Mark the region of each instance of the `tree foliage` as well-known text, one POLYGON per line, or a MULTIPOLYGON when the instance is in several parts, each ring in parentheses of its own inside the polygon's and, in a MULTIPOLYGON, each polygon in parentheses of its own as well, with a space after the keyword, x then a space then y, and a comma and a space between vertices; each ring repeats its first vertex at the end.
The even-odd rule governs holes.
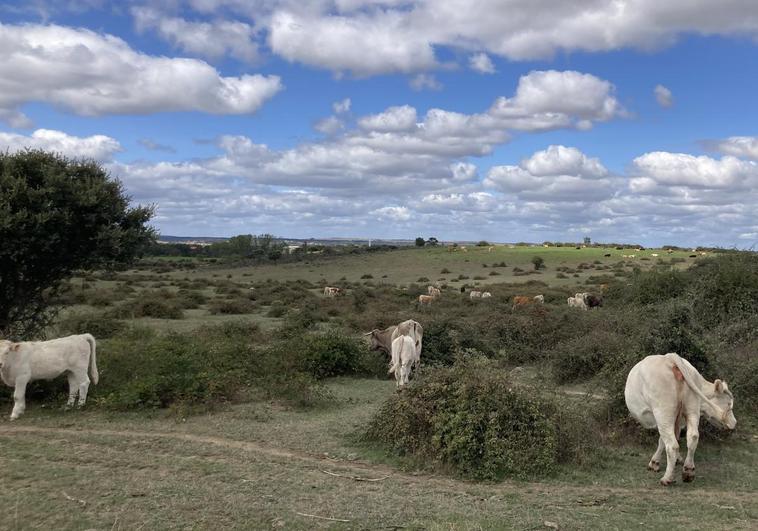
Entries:
POLYGON ((154 237, 154 231, 147 224, 153 213, 152 207, 131 207, 120 182, 112 178, 104 168, 94 161, 72 159, 38 150, 27 150, 13 154, 0 152, 0 337, 22 337, 33 333, 48 323, 51 297, 55 295, 62 281, 72 276, 76 270, 111 269, 131 262, 154 237))
POLYGON ((418 247, 424 247, 426 243, 426 240, 422 237, 417 237, 415 240, 415 245, 418 247))

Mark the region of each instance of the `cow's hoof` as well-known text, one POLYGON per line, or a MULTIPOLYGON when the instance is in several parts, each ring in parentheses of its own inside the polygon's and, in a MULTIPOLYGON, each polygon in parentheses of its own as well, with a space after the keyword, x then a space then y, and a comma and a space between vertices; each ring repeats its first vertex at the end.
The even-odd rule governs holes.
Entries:
POLYGON ((683 482, 691 482, 695 479, 695 475, 694 468, 690 469, 683 469, 682 474, 682 478, 683 482))
POLYGON ((660 484, 663 486, 670 486, 676 482, 673 480, 660 479, 660 484))
POLYGON ((648 470, 652 471, 657 472, 660 470, 660 463, 656 461, 652 461, 647 465, 648 470))

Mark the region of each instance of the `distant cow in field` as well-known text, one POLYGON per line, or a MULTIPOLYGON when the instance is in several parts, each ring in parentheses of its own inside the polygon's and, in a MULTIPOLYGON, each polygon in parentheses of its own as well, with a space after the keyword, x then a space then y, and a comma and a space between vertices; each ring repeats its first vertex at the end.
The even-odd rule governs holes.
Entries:
POLYGON ((577 296, 572 297, 568 297, 567 302, 569 307, 574 307, 586 310, 588 309, 583 297, 581 295, 583 294, 577 294, 577 296))
POLYGON ((489 246, 488 248, 488 252, 492 252, 494 250, 494 246, 489 246))
POLYGON ((513 299, 513 307, 524 306, 533 303, 534 301, 533 297, 525 296, 514 296, 513 299))
POLYGON ((583 299, 588 309, 590 309, 598 307, 602 307, 603 303, 603 299, 602 296, 595 295, 590 293, 583 293, 583 299))
POLYGON ((689 362, 673 352, 665 355, 650 355, 635 365, 628 374, 625 389, 625 399, 629 412, 646 429, 657 428, 659 433, 658 447, 648 463, 648 469, 657 472, 660 468, 660 461, 665 449, 666 461, 665 473, 659 482, 666 487, 674 482, 674 471, 676 464, 681 458, 678 441, 682 427, 687 426, 687 456, 683 463, 682 478, 684 482, 692 481, 695 476, 694 454, 699 440, 698 424, 702 414, 708 422, 720 428, 731 430, 735 429, 737 422, 733 412, 734 397, 724 381, 717 379, 712 383, 703 378, 689 362))
POLYGON ((69 384, 69 395, 66 407, 73 407, 78 396, 78 406, 82 408, 86 403, 90 382, 97 384, 99 377, 96 362, 96 340, 91 334, 81 334, 47 341, 14 343, 6 340, 0 340, 0 377, 6 385, 14 387, 14 406, 10 418, 15 421, 25 410, 25 394, 27 383, 36 380, 51 380, 66 372, 69 384), (88 375, 88 369, 92 379, 88 375))
POLYGON ((603 255, 605 256, 603 257, 611 257, 611 253, 607 253, 603 255))
POLYGON ((323 294, 328 297, 335 297, 343 294, 344 292, 342 288, 336 287, 332 287, 328 286, 324 288, 323 294))
POLYGON ((428 291, 428 295, 433 297, 437 297, 441 295, 441 290, 438 288, 434 286, 428 286, 427 291, 428 291))
POLYGON ((420 306, 427 305, 431 305, 433 300, 434 300, 434 297, 429 295, 423 295, 423 294, 418 296, 418 305, 420 306))
POLYGON ((656 253, 652 253, 651 256, 653 257, 657 257, 660 256, 656 253))
POLYGON ((491 298, 492 296, 493 295, 489 292, 482 292, 481 297, 482 299, 487 298, 491 298))
POLYGON ((533 298, 534 302, 541 303, 539 304, 544 304, 544 295, 541 294, 534 297, 533 298))
POLYGON ((477 298, 481 298, 482 296, 482 292, 477 290, 472 290, 469 295, 471 300, 472 299, 477 298))

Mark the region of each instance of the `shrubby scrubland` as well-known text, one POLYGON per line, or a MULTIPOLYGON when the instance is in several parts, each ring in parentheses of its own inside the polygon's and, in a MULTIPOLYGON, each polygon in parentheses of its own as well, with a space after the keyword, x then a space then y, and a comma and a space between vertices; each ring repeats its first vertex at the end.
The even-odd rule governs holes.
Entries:
MULTIPOLYGON (((627 430, 623 390, 628 370, 644 356, 675 351, 692 362, 707 379, 726 378, 736 397, 736 415, 758 415, 758 254, 727 251, 698 261, 690 270, 677 270, 666 262, 649 271, 590 279, 588 285, 555 288, 538 279, 520 284, 491 284, 492 299, 472 301, 458 290, 462 282, 443 287, 443 296, 430 308, 418 309, 414 303, 427 284, 411 284, 402 289, 370 279, 360 282, 335 281, 329 284, 347 288, 345 297, 324 298, 319 293, 327 281, 250 282, 244 286, 223 278, 184 280, 158 275, 118 273, 107 277, 105 287, 87 287, 79 280, 58 295, 66 305, 82 304, 95 292, 108 304, 67 312, 58 323, 60 333, 91 332, 99 338, 98 362, 102 382, 91 390, 94 407, 117 409, 211 407, 230 402, 264 399, 282 401, 301 408, 322 404, 339 407, 322 382, 332 376, 386 377, 387 355, 369 350, 360 334, 413 317, 425 326, 422 365, 407 389, 391 394, 364 431, 362 440, 392 453, 470 478, 532 477, 553 474, 560 466, 598 462, 596 454, 627 430), (234 314, 230 321, 184 333, 156 332, 132 321, 135 316, 174 320, 200 308, 214 314, 234 314), (592 291, 600 279, 608 284, 603 308, 586 312, 567 307, 565 298, 577 291, 592 291), (601 399, 567 401, 561 387, 586 382, 601 399), (512 308, 513 295, 545 295, 545 304, 512 308), (246 319, 252 313, 278 319, 276 327, 264 329, 246 319)), ((29 398, 52 398, 65 393, 65 383, 34 383, 29 398)))

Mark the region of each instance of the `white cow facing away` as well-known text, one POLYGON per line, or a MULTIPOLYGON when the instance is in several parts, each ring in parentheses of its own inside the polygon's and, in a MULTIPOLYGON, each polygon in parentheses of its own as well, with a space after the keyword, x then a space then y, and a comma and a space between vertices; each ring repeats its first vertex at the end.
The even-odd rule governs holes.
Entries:
POLYGON ((478 290, 473 290, 471 291, 470 292, 470 299, 478 298, 482 298, 482 292, 478 290))
POLYGON ((483 292, 482 291, 481 297, 482 299, 487 298, 491 298, 492 296, 491 292, 485 292, 487 291, 483 292))
POLYGON ((543 304, 544 304, 544 295, 540 294, 533 297, 533 300, 538 303, 543 304))
POLYGON ((410 335, 401 335, 392 340, 391 361, 389 371, 390 374, 394 373, 397 387, 402 387, 409 383, 409 377, 412 369, 416 364, 420 362, 420 354, 417 350, 414 340, 410 335))
POLYGON ((423 342, 423 328, 421 324, 414 320, 406 320, 397 325, 388 327, 385 330, 375 329, 363 335, 369 337, 371 350, 379 350, 391 355, 392 342, 398 337, 402 335, 410 336, 414 341, 416 347, 417 355, 420 358, 423 342))
POLYGON ((430 285, 427 289, 429 297, 430 296, 434 297, 438 297, 441 295, 441 291, 439 288, 430 285))
POLYGON ((99 377, 96 362, 96 339, 90 334, 82 334, 41 342, 22 342, 16 343, 0 339, 0 376, 5 384, 14 388, 14 405, 10 419, 16 420, 25 411, 25 393, 27 384, 31 381, 44 379, 49 381, 66 372, 69 384, 69 396, 66 407, 73 407, 78 393, 78 406, 83 407, 86 402, 90 380, 88 376, 88 368, 93 383, 97 384, 99 377))
POLYGON ((737 422, 733 413, 733 396, 726 383, 718 379, 710 383, 686 360, 674 353, 663 355, 652 355, 643 359, 632 368, 626 381, 625 400, 631 415, 644 427, 650 429, 657 427, 659 434, 658 446, 648 465, 649 470, 659 471, 661 455, 665 449, 667 462, 665 474, 659 482, 665 486, 672 485, 675 466, 680 457, 678 441, 681 429, 685 424, 687 429, 687 456, 683 463, 682 480, 688 482, 694 480, 694 455, 699 439, 698 424, 702 413, 711 424, 718 427, 733 430, 737 422))

